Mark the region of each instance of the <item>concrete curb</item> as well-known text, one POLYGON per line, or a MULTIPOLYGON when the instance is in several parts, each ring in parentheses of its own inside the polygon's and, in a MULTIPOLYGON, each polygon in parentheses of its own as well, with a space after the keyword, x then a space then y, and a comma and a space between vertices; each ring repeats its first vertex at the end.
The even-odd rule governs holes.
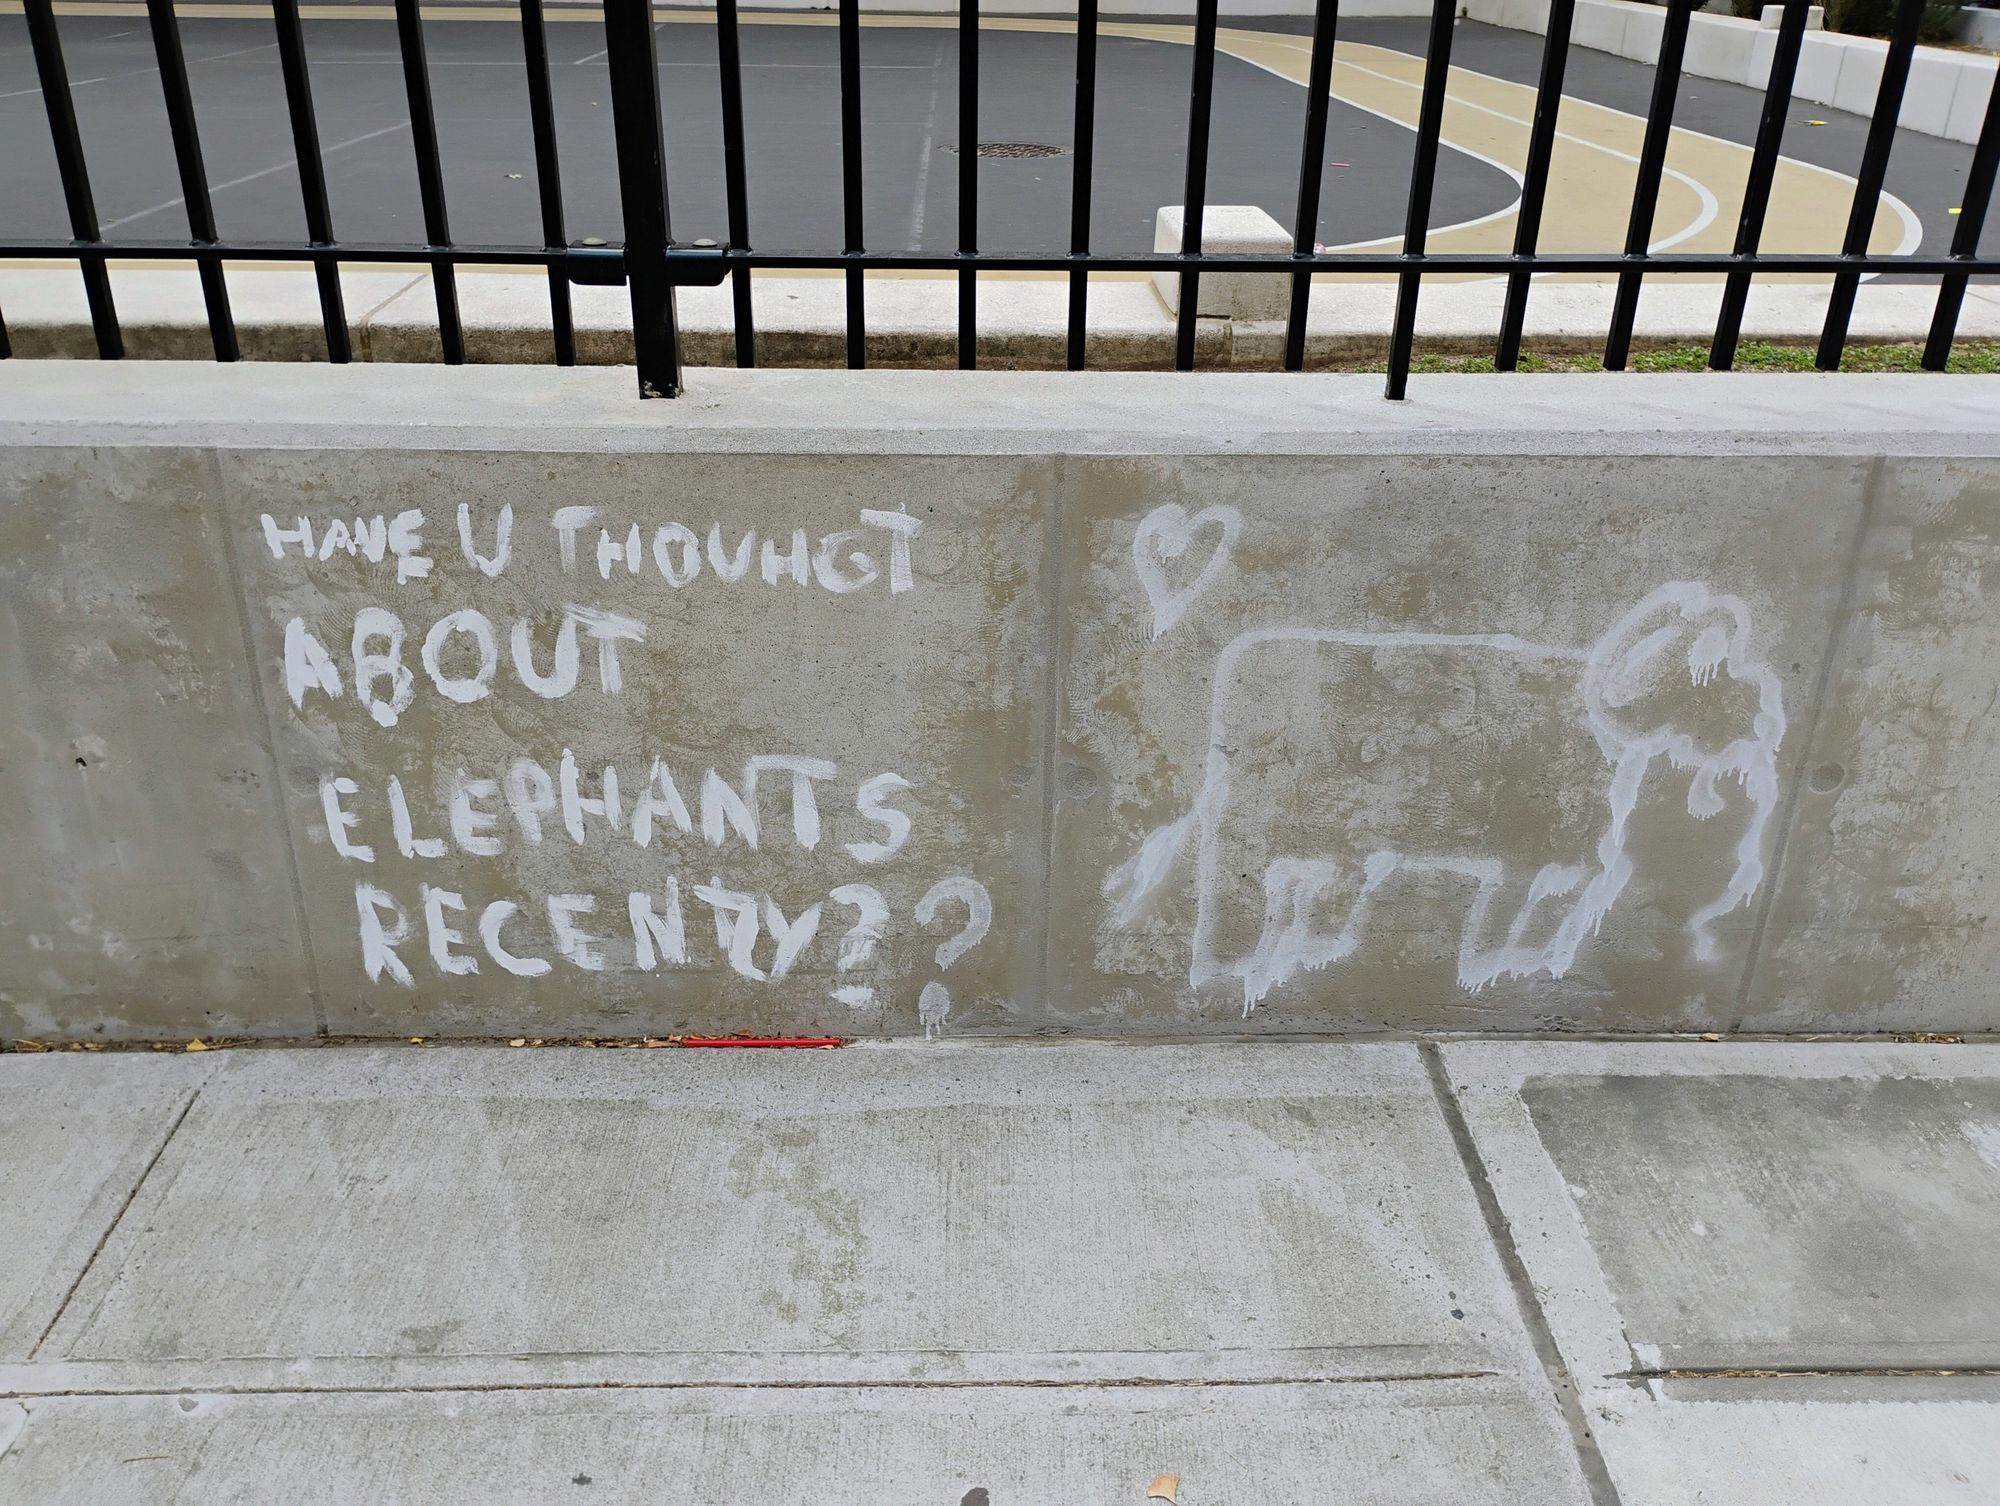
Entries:
MULTIPOLYGON (((429 274, 363 267, 342 271, 355 359, 379 362, 436 362, 440 355, 429 274)), ((541 274, 470 268, 458 280, 469 358, 474 363, 537 364, 552 361, 546 281, 541 274)), ((829 368, 845 362, 844 298, 838 277, 757 277, 753 293, 760 365, 829 368)), ((980 360, 996 369, 1062 369, 1066 357, 1067 287, 1061 278, 993 277, 980 284, 980 360)), ((949 367, 956 359, 956 283, 944 277, 879 277, 868 284, 869 361, 887 367, 949 367)), ((325 347, 313 279, 305 269, 232 267, 228 279, 243 354, 259 361, 321 361, 325 347)), ((206 360, 211 354, 205 311, 193 269, 114 268, 113 287, 129 353, 133 358, 206 360)), ((0 296, 17 356, 88 360, 96 353, 81 281, 70 267, 0 268, 0 296)), ((1087 359, 1092 370, 1161 370, 1172 366, 1175 324, 1146 279, 1106 275, 1092 280, 1087 359)), ((1380 359, 1386 352, 1395 296, 1393 282, 1357 280, 1317 284, 1306 339, 1308 365, 1380 359)), ((1457 354, 1489 353, 1501 320, 1505 283, 1488 277, 1426 286, 1417 319, 1421 351, 1457 354)), ((1538 279, 1528 308, 1527 347, 1555 354, 1601 349, 1615 291, 1610 282, 1538 279)), ((1720 281, 1655 277, 1641 291, 1635 348, 1706 342, 1712 334, 1721 293, 1720 281)), ((1754 284, 1743 327, 1743 339, 1795 345, 1817 341, 1827 309, 1823 278, 1754 284)), ((1849 331, 1855 345, 1924 339, 1937 301, 1934 286, 1863 284, 1849 331)), ((1198 336, 1196 364, 1209 369, 1276 370, 1282 363, 1285 323, 1204 318, 1198 336)), ((620 288, 577 287, 572 292, 579 364, 614 365, 631 361, 628 295, 620 288)), ((688 365, 733 365, 734 337, 729 289, 684 289, 679 302, 688 365)), ((1967 293, 1958 329, 1959 339, 2000 339, 2000 287, 1974 285, 1967 293)))

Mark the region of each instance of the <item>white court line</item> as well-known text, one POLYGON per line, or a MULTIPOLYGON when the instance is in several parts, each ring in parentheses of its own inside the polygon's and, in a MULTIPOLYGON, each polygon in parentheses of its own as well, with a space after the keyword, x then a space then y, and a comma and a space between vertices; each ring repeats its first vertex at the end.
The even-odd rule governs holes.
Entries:
MULTIPOLYGON (((296 167, 298 158, 292 157, 283 162, 210 186, 211 195, 296 167)), ((100 233, 107 232, 148 216, 185 203, 185 196, 177 196, 154 206, 120 217, 101 225, 100 233)), ((322 148, 322 156, 410 127, 410 121, 405 121, 362 134, 322 148)))
POLYGON ((944 56, 943 44, 941 39, 936 47, 931 86, 920 147, 920 155, 912 208, 908 251, 920 252, 927 209, 928 184, 935 147, 937 114, 940 97, 944 56))
MULTIPOLYGON (((1706 229, 1719 213, 1719 203, 1714 195, 1703 183, 1663 164, 1663 171, 1695 192, 1702 201, 1702 211, 1693 222, 1672 234, 1654 241, 1648 249, 1652 253, 1670 249, 1706 229)), ((1884 190, 1879 199, 1902 221, 1903 233, 1901 241, 1891 254, 1901 256, 1914 254, 1922 239, 1922 223, 1902 199, 1884 190)), ((1857 180, 1848 174, 1794 157, 1785 156, 1781 150, 1780 157, 1798 167, 1825 175, 1854 188, 1859 186, 1857 180)), ((1615 158, 1637 164, 1638 158, 1595 141, 1558 131, 1557 138, 1590 148, 1615 158)), ((1753 148, 1713 134, 1677 125, 1671 128, 1674 132, 1734 149, 1749 154, 1753 148)), ((1473 101, 1449 96, 1455 103, 1525 127, 1531 127, 1531 121, 1473 101)), ((1563 99, 1642 123, 1647 117, 1565 93, 1563 99)), ((1345 66, 1409 89, 1420 89, 1419 84, 1336 58, 1345 66)), ((1508 84, 1513 82, 1454 64, 1450 71, 1489 81, 1508 84)), ((1274 37, 1276 45, 1309 55, 1309 47, 1274 37)), ((1352 243, 1356 246, 1381 244, 1401 238, 1392 235, 1376 241, 1352 243)), ((1281 77, 1286 76, 1265 65, 1257 64, 1281 77)), ((1334 93, 1351 106, 1354 102, 1334 93)), ((1529 88, 1533 86, 1514 84, 1514 88, 1529 88)), ((1865 280, 1880 274, 1868 273, 1865 280)), ((1461 227, 1452 226, 1441 229, 1456 229, 1461 227)))
MULTIPOLYGON (((158 64, 111 75, 69 81, 70 89, 159 73, 158 64)), ((275 47, 277 43, 265 43, 207 56, 188 59, 189 64, 213 62, 275 47)), ((37 86, 0 93, 0 100, 41 94, 41 88, 37 86)))

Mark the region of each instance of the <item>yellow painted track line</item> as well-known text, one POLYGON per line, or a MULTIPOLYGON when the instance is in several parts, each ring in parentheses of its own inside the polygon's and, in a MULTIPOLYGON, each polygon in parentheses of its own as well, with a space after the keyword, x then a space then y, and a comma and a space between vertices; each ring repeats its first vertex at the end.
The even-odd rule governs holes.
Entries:
MULTIPOLYGON (((1622 246, 1645 123, 1643 117, 1565 95, 1559 111, 1540 244, 1544 251, 1605 251, 1622 246)), ((1656 216, 1653 249, 1724 252, 1731 248, 1751 153, 1747 146, 1675 126, 1670 139, 1656 216)), ((1535 88, 1455 66, 1450 76, 1440 142, 1521 180, 1525 167, 1535 88)), ((1761 246, 1776 253, 1837 252, 1854 178, 1780 155, 1761 246)), ((1414 132, 1425 61, 1409 54, 1359 43, 1338 42, 1330 96, 1414 132)), ((1223 27, 1217 34, 1218 50, 1303 87, 1309 65, 1310 41, 1286 35, 1223 27)), ((1505 252, 1512 244, 1519 200, 1503 210, 1429 232, 1433 252, 1505 252)), ((1918 227, 1907 207, 1885 195, 1871 232, 1870 251, 1884 253, 1914 246, 1918 227)), ((1106 22, 1099 34, 1191 46, 1192 26, 1106 22)), ((57 0, 57 14, 143 18, 145 6, 132 0, 57 0)), ((322 20, 394 20, 393 5, 300 5, 301 15, 322 20)), ((433 5, 431 19, 519 22, 517 8, 481 4, 433 5)), ((268 5, 195 2, 175 6, 180 17, 220 19, 269 16, 268 5)), ((864 27, 956 30, 956 15, 862 15, 864 27)), ((1073 35, 1074 21, 1052 18, 983 18, 981 29, 1073 35)), ((743 14, 744 25, 831 27, 838 18, 822 11, 743 14)), ((599 21, 598 6, 551 5, 544 12, 550 21, 599 21)), ((714 25, 708 13, 679 11, 659 14, 660 24, 714 25)), ((1331 249, 1394 248, 1402 242, 1399 234, 1331 249)), ((1322 273, 1315 281, 1384 281, 1380 275, 1322 273)), ((0 14, 21 14, 20 0, 0 0, 0 14)), ((1055 271, 1016 276, 1062 277, 1055 271)))

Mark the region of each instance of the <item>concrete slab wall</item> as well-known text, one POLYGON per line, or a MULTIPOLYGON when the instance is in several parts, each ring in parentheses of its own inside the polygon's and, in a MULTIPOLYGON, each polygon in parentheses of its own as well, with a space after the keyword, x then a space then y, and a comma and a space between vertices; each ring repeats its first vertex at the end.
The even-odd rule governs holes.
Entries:
MULTIPOLYGON (((1918 46, 1898 123, 1904 129, 1967 143, 1974 143, 1996 81, 1995 59, 1940 47, 1918 46)), ((1888 45, 1878 39, 1817 30, 1805 33, 1792 91, 1794 97, 1865 115, 1873 113, 1888 45)), ((1767 87, 1778 32, 1754 20, 1726 14, 1698 13, 1691 18, 1682 72, 1760 89, 1767 87)), ((1571 43, 1650 64, 1657 61, 1664 22, 1664 8, 1639 0, 1577 0, 1571 43)), ((1546 34, 1549 8, 1546 0, 1465 0, 1459 14, 1486 24, 1546 34)))
POLYGON ((1423 378, 1411 405, 1385 405, 1371 377, 697 373, 689 399, 639 405, 621 371, 36 366, 0 369, 0 1034, 37 1036, 1065 1032, 1142 1035, 1441 1029, 1993 1029, 1996 742, 2000 383, 1990 379, 1717 377, 1423 378))

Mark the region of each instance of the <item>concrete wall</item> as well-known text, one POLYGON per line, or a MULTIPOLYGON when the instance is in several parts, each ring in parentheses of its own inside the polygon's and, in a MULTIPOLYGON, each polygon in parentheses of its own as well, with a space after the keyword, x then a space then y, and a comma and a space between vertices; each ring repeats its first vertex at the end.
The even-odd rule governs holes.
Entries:
POLYGON ((1374 377, 697 372, 687 400, 639 405, 622 372, 12 363, 0 382, 0 1036, 730 1032, 1163 1034, 1405 1029, 1993 1029, 2000 691, 2000 382, 1989 378, 1419 377, 1410 405, 1384 404, 1374 377))
MULTIPOLYGON (((1905 129, 1967 143, 1976 142, 1996 77, 1995 58, 1940 47, 1918 46, 1897 123, 1905 129)), ((1792 96, 1865 116, 1873 114, 1888 46, 1885 40, 1817 30, 1805 33, 1793 85, 1792 96)), ((1767 88, 1778 34, 1753 19, 1713 13, 1692 16, 1683 61, 1683 74, 1767 88)), ((1633 0, 1578 0, 1571 32, 1572 43, 1650 64, 1657 61, 1664 25, 1665 7, 1633 0)), ((1549 0, 1464 0, 1460 14, 1478 22, 1546 34, 1549 0)))

